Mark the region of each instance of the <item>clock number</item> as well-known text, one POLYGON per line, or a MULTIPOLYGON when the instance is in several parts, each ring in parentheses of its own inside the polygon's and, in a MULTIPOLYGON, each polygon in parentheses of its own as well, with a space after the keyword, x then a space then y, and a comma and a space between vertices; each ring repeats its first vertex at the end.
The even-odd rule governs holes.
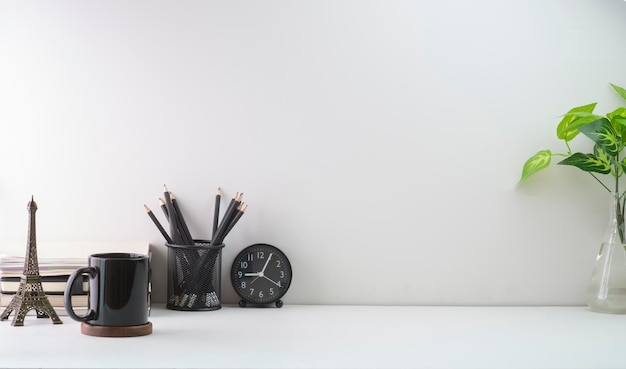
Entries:
POLYGON ((247 269, 248 267, 248 263, 246 261, 242 261, 240 264, 241 268, 243 269, 247 269))
POLYGON ((280 271, 280 278, 284 278, 285 276, 285 272, 284 271, 280 271))
POLYGON ((248 253, 247 257, 247 261, 253 261, 254 259, 253 255, 252 253, 248 253))
POLYGON ((254 292, 254 288, 250 288, 250 294, 251 296, 254 292))
POLYGON ((264 295, 262 290, 258 292, 260 293, 258 294, 259 298, 263 298, 264 295))
POLYGON ((276 267, 279 268, 281 267, 281 262, 280 260, 276 260, 276 267))
POLYGON ((242 271, 238 271, 237 274, 238 278, 242 278, 243 277, 243 273, 242 271))
POLYGON ((270 295, 274 295, 274 290, 275 289, 271 288, 269 290, 270 295))
POLYGON ((257 254, 257 258, 260 259, 264 259, 264 252, 262 251, 258 251, 257 254))
POLYGON ((246 283, 247 282, 243 281, 241 283, 241 288, 244 289, 246 288, 246 283))

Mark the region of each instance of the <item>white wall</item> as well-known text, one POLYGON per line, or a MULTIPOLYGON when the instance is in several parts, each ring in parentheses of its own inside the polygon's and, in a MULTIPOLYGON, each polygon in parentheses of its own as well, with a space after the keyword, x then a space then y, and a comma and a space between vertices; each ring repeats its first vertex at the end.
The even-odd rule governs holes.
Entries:
POLYGON ((25 207, 32 194, 38 203, 38 240, 150 241, 154 254, 156 300, 165 299, 165 251, 163 240, 144 212, 143 203, 158 211, 157 201, 164 183, 177 195, 195 237, 208 237, 215 189, 221 185, 227 198, 241 190, 250 209, 227 240, 224 256, 224 301, 236 302, 227 273, 236 252, 254 242, 269 242, 283 249, 290 257, 296 274, 285 303, 392 304, 583 304, 585 287, 608 215, 608 195, 587 176, 572 168, 555 167, 518 186, 523 161, 542 148, 562 149, 553 132, 560 116, 571 107, 596 101, 602 114, 622 104, 607 83, 626 85, 626 2, 617 0, 441 1, 72 1, 0 1, 0 251, 9 251, 9 243, 26 239, 27 213, 25 207))

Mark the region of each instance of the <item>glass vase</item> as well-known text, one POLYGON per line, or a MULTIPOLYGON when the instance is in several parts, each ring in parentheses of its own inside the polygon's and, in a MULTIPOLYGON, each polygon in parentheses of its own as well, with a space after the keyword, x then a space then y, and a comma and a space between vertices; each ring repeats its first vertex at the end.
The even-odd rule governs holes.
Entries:
POLYGON ((626 245, 624 241, 624 194, 613 193, 609 214, 610 214, 608 227, 595 262, 587 291, 587 304, 594 311, 606 313, 626 313, 626 245))

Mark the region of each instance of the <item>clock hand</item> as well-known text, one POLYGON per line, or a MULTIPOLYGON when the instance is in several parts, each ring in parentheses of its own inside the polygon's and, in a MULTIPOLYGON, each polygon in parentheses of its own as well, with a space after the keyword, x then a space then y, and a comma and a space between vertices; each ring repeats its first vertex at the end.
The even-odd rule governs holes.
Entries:
MULTIPOLYGON (((273 253, 270 253, 269 257, 268 258, 261 271, 256 273, 245 273, 244 276, 251 277, 256 277, 249 283, 252 284, 259 278, 262 277, 268 278, 264 276, 264 272, 268 265, 273 253)), ((276 284, 276 282, 273 282, 272 280, 272 282, 276 284)), ((280 287, 280 284, 277 285, 280 287)))
POLYGON ((263 275, 259 272, 253 273, 247 272, 249 273, 244 273, 244 276, 247 277, 256 277, 250 283, 250 284, 254 283, 257 279, 261 277, 263 275))
POLYGON ((261 277, 264 273, 264 272, 268 265, 273 254, 274 253, 270 253, 270 254, 263 268, 260 273, 261 277))
POLYGON ((280 283, 281 282, 276 282, 264 275, 261 277, 263 277, 273 283, 279 287, 282 287, 280 283))

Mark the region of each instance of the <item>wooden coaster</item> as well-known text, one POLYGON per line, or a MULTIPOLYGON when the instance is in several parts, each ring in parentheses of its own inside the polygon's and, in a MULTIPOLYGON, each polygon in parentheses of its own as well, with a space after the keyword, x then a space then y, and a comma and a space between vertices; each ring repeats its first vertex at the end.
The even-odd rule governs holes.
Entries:
POLYGON ((148 335, 152 333, 152 323, 150 322, 142 325, 134 326, 106 326, 92 325, 85 322, 81 322, 81 333, 92 336, 107 337, 131 337, 148 335))

